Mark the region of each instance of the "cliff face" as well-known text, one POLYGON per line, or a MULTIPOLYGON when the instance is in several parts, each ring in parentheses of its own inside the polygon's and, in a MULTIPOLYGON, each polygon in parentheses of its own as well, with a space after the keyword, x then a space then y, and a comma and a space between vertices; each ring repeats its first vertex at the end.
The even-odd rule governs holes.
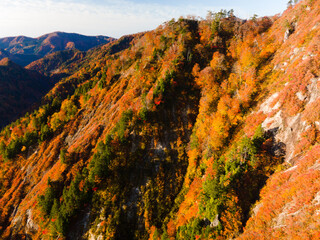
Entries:
POLYGON ((212 13, 206 20, 181 19, 167 22, 153 31, 125 37, 115 42, 92 51, 70 63, 65 62, 64 69, 73 69, 45 97, 44 104, 37 110, 5 128, 0 135, 1 166, 0 177, 0 234, 3 239, 19 238, 46 239, 56 238, 77 239, 176 239, 283 238, 294 237, 301 238, 316 237, 318 233, 319 179, 318 147, 320 89, 318 85, 319 71, 319 1, 302 1, 279 16, 242 21, 229 12, 212 13))

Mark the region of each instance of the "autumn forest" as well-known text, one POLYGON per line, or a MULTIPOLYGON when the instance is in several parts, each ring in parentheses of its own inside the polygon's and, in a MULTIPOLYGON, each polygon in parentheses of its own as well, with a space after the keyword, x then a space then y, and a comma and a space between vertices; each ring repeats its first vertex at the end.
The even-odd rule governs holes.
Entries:
MULTIPOLYGON (((0 61, 0 112, 2 116, 0 138, 0 239, 144 239, 148 240, 223 239, 320 239, 320 0, 303 0, 296 3, 290 3, 284 13, 269 17, 255 17, 245 20, 238 18, 232 10, 210 11, 205 19, 190 17, 169 20, 153 30, 125 36, 118 39, 98 38, 82 40, 81 36, 69 36, 68 40, 57 45, 57 37, 67 37, 61 33, 46 36, 46 42, 28 40, 27 47, 32 43, 35 58, 20 67, 11 56, 17 56, 16 47, 0 61)), ((20 39, 19 52, 27 51, 20 39)))

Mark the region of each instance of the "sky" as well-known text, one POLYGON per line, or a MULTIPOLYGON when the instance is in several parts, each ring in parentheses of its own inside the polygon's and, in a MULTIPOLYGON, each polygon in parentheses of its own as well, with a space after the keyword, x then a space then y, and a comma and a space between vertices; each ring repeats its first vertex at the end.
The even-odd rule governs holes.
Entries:
POLYGON ((222 9, 228 10, 233 9, 236 16, 245 19, 251 18, 255 13, 259 16, 269 16, 281 13, 286 9, 288 0, 190 0, 82 0, 0 0, 0 37, 16 36, 21 35, 32 37, 37 37, 50 32, 59 31, 84 34, 85 35, 103 35, 118 38, 125 35, 154 29, 161 24, 172 19, 190 15, 205 18, 208 11, 218 12, 222 9))

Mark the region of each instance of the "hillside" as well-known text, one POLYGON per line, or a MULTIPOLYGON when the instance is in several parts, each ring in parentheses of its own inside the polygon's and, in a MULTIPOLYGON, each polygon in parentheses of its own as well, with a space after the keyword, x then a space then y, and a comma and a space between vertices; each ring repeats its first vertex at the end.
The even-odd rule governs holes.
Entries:
POLYGON ((53 87, 53 83, 47 78, 41 75, 35 71, 27 70, 16 64, 7 58, 5 58, 0 61, 0 116, 0 128, 6 125, 17 118, 23 116, 29 109, 30 111, 32 105, 40 101, 43 96, 53 87))
POLYGON ((55 32, 52 33, 46 34, 37 38, 32 38, 23 36, 0 38, 0 48, 2 52, 0 55, 0 60, 4 57, 9 57, 13 61, 22 66, 25 66, 32 62, 45 56, 51 53, 64 50, 72 50, 76 49, 82 51, 86 51, 90 49, 99 45, 105 44, 115 39, 103 36, 87 36, 73 33, 55 32))
POLYGON ((71 75, 84 65, 93 60, 92 58, 97 58, 96 54, 100 51, 99 57, 101 57, 101 54, 107 54, 107 52, 113 54, 121 51, 129 47, 134 35, 129 36, 124 36, 117 41, 114 45, 112 41, 109 43, 96 48, 86 51, 80 51, 76 49, 60 51, 49 54, 42 58, 27 65, 26 68, 27 69, 36 71, 43 75, 50 77, 54 82, 56 82, 63 78, 71 75))
POLYGON ((11 54, 11 53, 6 51, 2 49, 0 49, 0 60, 5 59, 3 58, 8 58, 14 62, 19 64, 19 65, 23 66, 40 58, 40 56, 34 55, 15 54, 11 54))
POLYGON ((52 80, 56 82, 63 78, 72 74, 72 70, 71 69, 74 64, 76 70, 77 66, 77 63, 82 60, 83 60, 86 55, 86 52, 82 52, 76 49, 74 50, 67 50, 55 52, 48 55, 31 63, 24 68, 36 71, 43 75, 48 76, 46 77, 51 77, 52 80))
POLYGON ((45 97, 40 107, 4 128, 0 135, 0 236, 4 239, 166 239, 318 239, 320 230, 319 213, 320 172, 319 163, 319 116, 320 87, 318 83, 320 72, 319 56, 320 36, 320 0, 304 0, 286 10, 282 15, 244 20, 235 17, 232 11, 211 12, 204 21, 191 18, 168 21, 152 31, 125 37, 92 50, 73 61, 74 52, 65 52, 66 58, 55 67, 55 55, 51 55, 53 64, 44 61, 46 74, 58 68, 66 74, 45 97))
POLYGON ((116 52, 121 50, 126 47, 133 37, 124 37, 119 40, 117 44, 112 44, 110 48, 108 44, 98 47, 94 50, 83 51, 75 50, 67 50, 55 52, 29 64, 25 69, 7 58, 1 59, 0 84, 2 90, 0 93, 0 99, 3 101, 0 107, 1 115, 0 128, 22 116, 27 112, 33 111, 35 107, 39 106, 41 98, 53 87, 55 83, 79 70, 82 65, 86 65, 92 59, 91 55, 101 51, 102 54, 106 50, 102 50, 106 48, 110 51, 116 52))

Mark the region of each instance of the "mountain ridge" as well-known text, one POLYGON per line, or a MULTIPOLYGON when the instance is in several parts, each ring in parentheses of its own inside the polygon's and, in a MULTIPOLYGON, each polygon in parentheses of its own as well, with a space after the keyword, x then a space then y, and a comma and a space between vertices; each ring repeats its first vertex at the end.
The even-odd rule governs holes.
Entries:
POLYGON ((53 52, 64 50, 77 49, 81 51, 86 51, 93 47, 104 44, 114 40, 114 38, 103 36, 87 36, 75 33, 55 32, 49 33, 36 38, 32 38, 24 36, 8 37, 0 38, 0 48, 6 51, 7 55, 19 64, 25 66, 34 61, 45 56, 53 52))

